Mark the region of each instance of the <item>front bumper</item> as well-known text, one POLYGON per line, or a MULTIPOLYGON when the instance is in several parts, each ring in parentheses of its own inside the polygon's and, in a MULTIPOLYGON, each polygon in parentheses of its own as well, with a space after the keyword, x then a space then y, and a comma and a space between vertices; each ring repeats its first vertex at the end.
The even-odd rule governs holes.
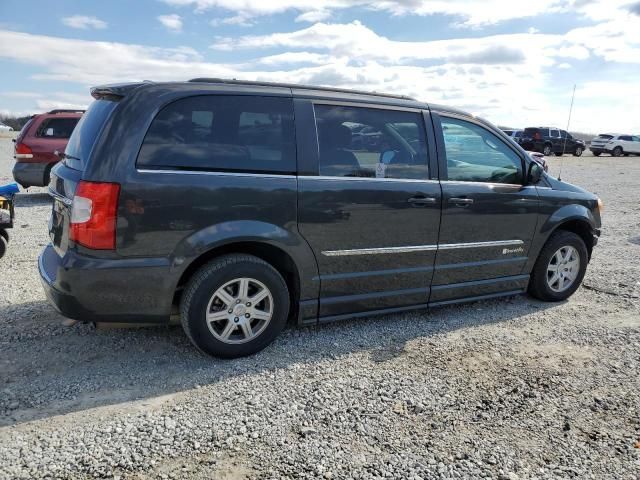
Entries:
POLYGON ((50 164, 46 163, 30 162, 16 162, 12 171, 15 181, 25 188, 33 186, 46 186, 47 182, 47 171, 50 164))
POLYGON ((41 253, 38 262, 40 277, 47 299, 60 313, 69 318, 84 321, 152 323, 163 323, 169 320, 174 292, 179 273, 172 272, 167 259, 102 259, 90 257, 68 250, 62 257, 50 243, 41 253))

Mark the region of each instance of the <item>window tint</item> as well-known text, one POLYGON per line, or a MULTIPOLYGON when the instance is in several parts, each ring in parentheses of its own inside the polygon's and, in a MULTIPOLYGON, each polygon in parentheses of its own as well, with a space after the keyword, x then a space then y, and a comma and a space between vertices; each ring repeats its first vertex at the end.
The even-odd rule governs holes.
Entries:
POLYGON ((118 103, 110 100, 97 100, 90 104, 88 109, 81 118, 77 126, 73 131, 65 150, 67 157, 64 162, 69 167, 74 169, 83 170, 90 153, 97 138, 105 122, 118 103))
POLYGON ((606 134, 605 134, 598 135, 597 139, 612 139, 613 137, 613 135, 606 134))
POLYGON ((522 137, 523 132, 521 131, 517 131, 514 133, 514 137, 518 138, 522 137))
POLYGON ((146 135, 138 157, 137 164, 143 166, 229 171, 281 173, 294 173, 296 169, 292 100, 288 98, 245 96, 208 95, 185 98, 172 103, 161 110, 152 123, 146 135))
POLYGON ((505 183, 516 184, 521 183, 522 175, 522 162, 519 156, 494 134, 479 125, 466 121, 442 116, 441 120, 445 144, 445 148, 447 160, 448 180, 505 183))
POLYGON ((57 138, 69 138, 73 131, 79 120, 78 118, 49 118, 44 120, 43 120, 36 134, 38 137, 57 138))
POLYGON ((631 141, 631 136, 623 135, 624 136, 620 136, 619 139, 625 141, 631 141))
POLYGON ((549 136, 553 138, 559 138, 560 135, 558 130, 550 129, 549 132, 549 136))
POLYGON ((632 136, 632 141, 636 142, 640 142, 640 137, 638 136, 632 136))
POLYGON ((414 179, 428 179, 427 150, 422 116, 418 113, 356 107, 316 105, 315 110, 318 136, 320 161, 319 170, 320 175, 331 176, 385 178, 414 179))

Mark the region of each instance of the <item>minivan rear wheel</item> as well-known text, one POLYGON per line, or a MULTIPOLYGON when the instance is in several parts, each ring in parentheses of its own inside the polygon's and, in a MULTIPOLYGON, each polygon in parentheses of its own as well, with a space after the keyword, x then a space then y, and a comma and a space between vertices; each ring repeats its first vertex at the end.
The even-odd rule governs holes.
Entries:
POLYGON ((290 308, 289 293, 286 283, 277 270, 264 261, 251 255, 237 254, 221 257, 205 265, 193 275, 186 288, 181 301, 181 317, 182 325, 188 337, 194 345, 207 354, 223 358, 234 358, 248 355, 258 352, 271 343, 285 326, 290 308))
POLYGON ((540 300, 549 301, 562 301, 571 296, 579 287, 584 277, 588 261, 588 252, 585 244, 581 237, 571 231, 560 231, 554 232, 543 248, 534 267, 529 284, 529 293, 540 300))

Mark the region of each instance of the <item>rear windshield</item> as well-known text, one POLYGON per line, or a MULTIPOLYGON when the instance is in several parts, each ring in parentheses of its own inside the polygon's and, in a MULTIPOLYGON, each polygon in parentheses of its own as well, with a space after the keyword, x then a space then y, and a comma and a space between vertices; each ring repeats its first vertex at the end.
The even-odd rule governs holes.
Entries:
POLYGON ((18 135, 18 137, 20 137, 24 136, 32 124, 34 120, 34 118, 32 117, 26 122, 20 131, 18 135))
POLYGON ((70 138, 65 151, 66 156, 65 163, 68 167, 79 170, 84 170, 88 158, 102 128, 111 113, 118 103, 110 100, 95 100, 89 107, 80 120, 73 132, 70 138))
POLYGON ((65 117, 63 118, 50 118, 43 120, 36 133, 36 136, 40 137, 60 139, 66 139, 70 137, 80 118, 73 118, 65 117))
POLYGON ((601 139, 606 139, 608 140, 613 138, 613 135, 605 134, 601 134, 596 138, 601 139))

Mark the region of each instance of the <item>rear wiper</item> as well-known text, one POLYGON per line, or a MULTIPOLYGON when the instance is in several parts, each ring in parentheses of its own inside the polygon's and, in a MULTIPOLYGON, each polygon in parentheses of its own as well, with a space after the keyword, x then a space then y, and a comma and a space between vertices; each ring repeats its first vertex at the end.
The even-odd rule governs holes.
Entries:
POLYGON ((70 155, 67 154, 63 152, 60 152, 56 150, 53 154, 62 159, 68 159, 81 161, 81 159, 77 157, 70 155))

